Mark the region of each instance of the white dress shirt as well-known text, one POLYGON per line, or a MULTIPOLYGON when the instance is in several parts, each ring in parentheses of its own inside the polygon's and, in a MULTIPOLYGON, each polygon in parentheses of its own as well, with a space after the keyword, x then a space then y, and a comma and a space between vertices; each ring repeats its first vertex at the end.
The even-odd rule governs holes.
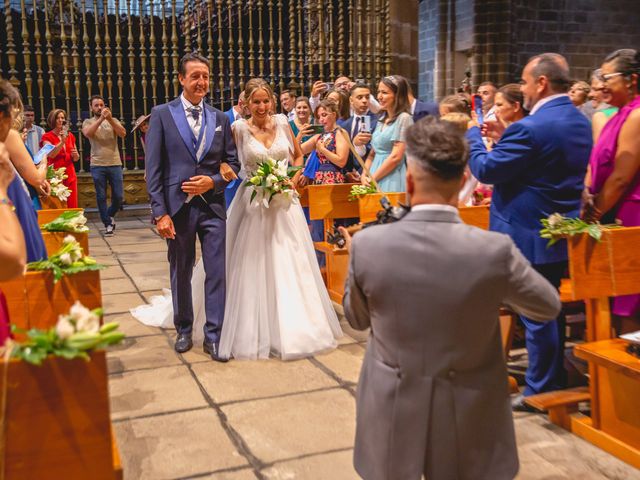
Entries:
MULTIPOLYGON (((356 124, 358 124, 358 128, 360 128, 360 122, 357 122, 357 119, 367 116, 368 112, 366 114, 362 115, 353 114, 351 128, 350 137, 352 141, 359 132, 356 129, 356 124)), ((364 156, 366 153, 366 145, 354 145, 355 149, 359 156, 364 160, 364 156)), ((373 132, 368 132, 371 133, 373 132)))
POLYGON ((454 213, 458 216, 459 214, 458 209, 454 206, 442 204, 419 204, 415 205, 411 208, 411 212, 426 211, 444 211, 454 213))
POLYGON ((202 99, 198 105, 194 105, 185 98, 183 93, 180 97, 184 109, 186 118, 189 125, 196 139, 200 138, 199 137, 200 131, 202 124, 204 112, 204 99, 202 99), (190 109, 195 106, 200 107, 199 115, 197 120, 195 120, 190 109))
POLYGON ((568 94, 555 94, 548 97, 546 97, 538 101, 531 110, 529 114, 529 115, 533 115, 544 105, 549 102, 558 98, 564 97, 568 97, 568 94))

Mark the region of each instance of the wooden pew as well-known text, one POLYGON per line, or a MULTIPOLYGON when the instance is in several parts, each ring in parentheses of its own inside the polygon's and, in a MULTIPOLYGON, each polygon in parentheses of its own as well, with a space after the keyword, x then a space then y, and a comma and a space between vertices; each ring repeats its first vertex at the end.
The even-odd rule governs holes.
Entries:
POLYGON ((62 201, 55 197, 50 195, 46 197, 41 198, 42 209, 66 209, 67 205, 67 201, 62 201))
POLYGON ((326 242, 326 232, 333 228, 335 219, 351 218, 358 217, 358 203, 348 200, 352 184, 338 184, 334 185, 312 185, 307 187, 310 220, 324 220, 325 241, 314 243, 315 249, 326 254, 326 283, 330 298, 337 303, 341 303, 344 290, 344 285, 348 268, 348 252, 336 248, 326 242))
POLYGON ((640 469, 640 409, 638 400, 640 396, 640 359, 624 352, 625 340, 613 339, 608 297, 640 293, 640 227, 606 230, 600 243, 583 234, 568 241, 571 281, 574 298, 586 298, 587 343, 575 347, 575 355, 589 361, 591 412, 591 418, 576 414, 571 417, 571 431, 579 436, 640 469))
POLYGON ((50 357, 40 366, 34 366, 15 359, 5 362, 0 359, 0 391, 6 392, 4 446, 3 459, 4 479, 9 480, 44 480, 77 479, 117 480, 122 478, 122 470, 110 421, 106 355, 103 350, 91 353, 91 362, 80 359, 70 360, 50 357))
POLYGON ((78 233, 72 232, 55 232, 41 231, 48 256, 57 252, 62 246, 64 238, 68 235, 74 236, 82 248, 85 255, 89 255, 89 241, 87 232, 78 233))
POLYGON ((38 217, 38 224, 43 225, 52 221, 58 217, 63 213, 67 211, 77 211, 84 212, 84 209, 80 208, 63 208, 59 209, 43 209, 37 211, 38 217))
POLYGON ((101 291, 99 271, 92 271, 63 276, 61 280, 54 284, 52 272, 27 272, 22 276, 12 280, 0 283, 0 288, 6 296, 9 312, 10 322, 20 328, 25 329, 36 328, 47 329, 55 325, 59 315, 67 313, 76 300, 80 301, 86 308, 93 309, 102 307, 101 291))

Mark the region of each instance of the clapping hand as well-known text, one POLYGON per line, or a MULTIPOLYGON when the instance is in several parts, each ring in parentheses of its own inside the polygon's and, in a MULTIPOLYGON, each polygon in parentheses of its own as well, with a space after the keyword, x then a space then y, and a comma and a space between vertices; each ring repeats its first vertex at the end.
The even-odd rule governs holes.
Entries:
POLYGON ((227 163, 223 162, 220 166, 220 173, 223 178, 226 182, 230 182, 238 178, 237 174, 233 171, 233 170, 227 163))
POLYGON ((109 120, 112 118, 112 113, 109 108, 105 107, 102 111, 101 113, 101 117, 106 120, 108 121, 109 120))

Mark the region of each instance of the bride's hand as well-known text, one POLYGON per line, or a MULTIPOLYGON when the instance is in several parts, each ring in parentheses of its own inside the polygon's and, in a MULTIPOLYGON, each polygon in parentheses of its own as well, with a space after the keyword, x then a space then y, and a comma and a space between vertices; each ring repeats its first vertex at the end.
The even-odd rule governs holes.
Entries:
POLYGON ((230 182, 238 178, 237 175, 228 164, 223 162, 220 166, 220 173, 224 180, 228 182, 230 182))

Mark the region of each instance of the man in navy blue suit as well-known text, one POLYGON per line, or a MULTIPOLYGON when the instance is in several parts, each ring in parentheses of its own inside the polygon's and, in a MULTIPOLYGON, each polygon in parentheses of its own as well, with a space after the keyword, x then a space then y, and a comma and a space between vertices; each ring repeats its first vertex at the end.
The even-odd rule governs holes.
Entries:
POLYGON ((218 356, 218 345, 224 317, 225 297, 225 246, 226 218, 224 192, 227 183, 220 171, 221 163, 226 162, 236 174, 240 168, 227 115, 203 102, 209 87, 209 67, 207 59, 195 53, 188 53, 181 59, 178 78, 183 88, 181 97, 152 109, 150 125, 146 137, 146 180, 153 214, 160 237, 167 239, 174 318, 177 335, 175 350, 180 353, 188 351, 192 346, 193 313, 191 280, 195 258, 196 235, 200 238, 205 275, 205 304, 206 318, 203 349, 216 361, 227 361, 218 356))
MULTIPOLYGON (((473 174, 480 182, 494 185, 490 214, 490 229, 509 235, 537 271, 558 287, 567 266, 567 242, 561 242, 549 248, 539 234, 541 227, 540 219, 557 212, 568 217, 576 217, 579 213, 581 193, 592 144, 591 128, 588 120, 574 107, 566 93, 570 85, 569 67, 563 56, 547 52, 532 58, 523 70, 521 88, 529 116, 512 124, 502 133, 498 122, 486 122, 482 130, 500 140, 489 153, 485 148, 480 127, 471 127, 466 134, 471 146, 469 166, 473 174)), ((563 368, 564 320, 545 323, 536 322, 521 316, 526 329, 526 340, 529 362, 525 377, 524 397, 566 387, 566 373, 563 368)), ((515 410, 527 410, 522 396, 517 396, 512 403, 515 410)))
MULTIPOLYGON (((377 123, 377 116, 369 111, 369 101, 371 93, 370 88, 364 84, 355 84, 350 91, 350 103, 353 116, 343 121, 337 123, 347 131, 354 146, 356 151, 361 157, 364 160, 371 149, 370 145, 372 134, 376 127, 377 123)), ((347 163, 343 169, 344 174, 353 174, 354 171, 360 174, 361 168, 351 152, 347 163)))
POLYGON ((436 118, 440 117, 439 116, 439 105, 435 102, 426 102, 418 99, 414 96, 413 92, 410 87, 408 94, 410 107, 410 112, 413 117, 414 123, 423 118, 430 115, 436 118))

